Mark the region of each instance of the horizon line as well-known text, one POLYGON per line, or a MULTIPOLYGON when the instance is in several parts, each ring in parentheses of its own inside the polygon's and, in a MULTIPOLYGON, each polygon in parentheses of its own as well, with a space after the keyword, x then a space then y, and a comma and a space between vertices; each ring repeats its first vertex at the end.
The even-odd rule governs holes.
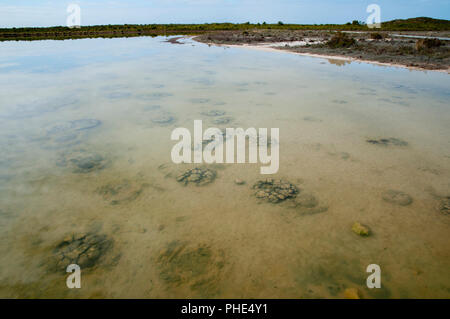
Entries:
MULTIPOLYGON (((353 21, 357 21, 361 24, 358 25, 366 25, 366 22, 355 19, 356 20, 349 21, 345 23, 316 23, 312 24, 292 23, 280 21, 272 23, 269 23, 265 21, 262 22, 252 23, 248 21, 239 23, 229 22, 215 22, 193 23, 148 23, 142 24, 135 23, 113 24, 102 24, 84 25, 80 25, 80 27, 87 27, 110 26, 139 26, 162 25, 202 25, 221 24, 244 25, 277 25, 281 22, 285 25, 304 26, 315 26, 338 25, 347 25, 353 21)), ((3 27, 0 26, 0 29, 29 28, 59 28, 57 27, 69 28, 65 25, 55 25, 51 26, 25 26, 3 27)), ((436 20, 446 21, 450 22, 450 20, 446 19, 442 19, 423 16, 418 17, 410 18, 401 18, 390 20, 380 22, 385 23, 400 20, 408 20, 413 19, 424 18, 436 20)))

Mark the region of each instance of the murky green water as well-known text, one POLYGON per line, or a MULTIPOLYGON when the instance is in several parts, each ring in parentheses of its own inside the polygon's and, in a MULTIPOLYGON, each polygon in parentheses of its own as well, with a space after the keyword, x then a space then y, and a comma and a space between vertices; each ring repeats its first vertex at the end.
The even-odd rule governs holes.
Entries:
POLYGON ((363 298, 450 298, 450 218, 446 196, 450 196, 450 78, 447 74, 419 72, 360 64, 341 65, 333 61, 276 53, 213 47, 188 41, 183 45, 164 43, 162 38, 137 38, 129 39, 23 42, 0 43, 0 297, 124 297, 157 298, 172 297, 341 298, 347 288, 356 288, 363 298), (274 204, 255 197, 254 183, 267 177, 259 174, 260 164, 218 164, 205 166, 218 174, 213 182, 204 186, 182 185, 175 178, 192 166, 171 164, 171 131, 178 126, 193 129, 194 120, 203 119, 205 127, 214 126, 215 118, 201 114, 210 110, 224 111, 231 123, 219 127, 280 128, 280 171, 274 177, 290 182, 300 190, 297 198, 274 204), (67 289, 65 266, 76 261, 82 268, 82 289, 67 289), (381 289, 366 288, 366 266, 377 263, 381 268, 381 289), (351 231, 354 221, 370 227, 370 237, 360 237, 351 231), (408 195, 392 197, 391 189, 408 195), (235 179, 247 182, 237 186, 235 179))

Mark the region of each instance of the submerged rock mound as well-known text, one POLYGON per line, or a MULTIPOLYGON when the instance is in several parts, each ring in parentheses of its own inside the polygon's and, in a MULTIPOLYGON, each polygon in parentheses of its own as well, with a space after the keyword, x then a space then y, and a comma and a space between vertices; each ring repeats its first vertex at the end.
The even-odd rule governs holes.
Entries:
POLYGON ((54 265, 57 269, 65 269, 69 264, 78 264, 82 269, 94 267, 102 257, 112 247, 113 241, 105 235, 101 235, 89 233, 83 233, 81 234, 74 234, 67 237, 60 242, 53 251, 54 265))
POLYGON ((296 213, 300 216, 314 215, 322 213, 328 211, 328 206, 324 205, 319 205, 319 200, 313 194, 303 191, 288 202, 288 207, 295 209, 296 213))
POLYGON ((367 142, 368 143, 375 145, 384 146, 397 146, 401 147, 408 146, 408 144, 407 142, 400 139, 394 138, 381 138, 379 139, 368 139, 367 142))
POLYGON ((150 93, 137 95, 137 99, 138 98, 145 101, 151 101, 160 100, 165 98, 172 97, 173 95, 172 93, 164 92, 156 92, 154 93, 150 93))
POLYGON ((136 182, 136 181, 123 180, 117 183, 110 183, 101 187, 96 191, 102 196, 104 200, 108 201, 112 205, 117 205, 131 202, 138 198, 141 195, 145 188, 149 186, 148 184, 136 182))
POLYGON ((61 154, 61 155, 57 162, 58 166, 71 168, 73 173, 89 173, 100 170, 106 167, 109 161, 103 156, 97 153, 84 150, 85 149, 81 149, 72 152, 61 154))
POLYGON ((224 117, 220 117, 213 120, 213 124, 219 125, 223 125, 228 124, 234 121, 234 118, 229 116, 222 116, 224 117))
POLYGON ((192 246, 179 241, 173 241, 167 245, 165 249, 161 251, 157 259, 157 266, 159 270, 160 279, 170 288, 177 288, 183 286, 187 286, 192 290, 204 297, 211 297, 218 293, 220 284, 223 277, 223 270, 225 263, 224 252, 221 250, 214 250, 211 246, 203 244, 192 246))
POLYGON ((450 216, 450 196, 447 197, 441 200, 441 202, 439 204, 438 208, 441 213, 447 216, 450 216))
POLYGON ((74 121, 63 122, 48 127, 44 130, 44 134, 36 139, 41 142, 42 148, 47 149, 55 149, 67 147, 79 144, 85 139, 87 132, 101 125, 103 123, 99 120, 95 119, 79 119, 74 121))
POLYGON ((294 198, 299 193, 299 189, 293 184, 289 182, 281 180, 276 180, 271 178, 267 178, 269 179, 259 181, 254 184, 252 188, 256 190, 255 195, 258 198, 266 200, 272 203, 278 203, 290 198, 294 198))
POLYGON ((71 107, 76 105, 79 101, 77 98, 69 96, 64 96, 60 97, 46 99, 42 99, 16 105, 11 108, 6 108, 0 112, 0 118, 15 119, 22 119, 35 117, 40 116, 44 114, 51 113, 58 111, 61 109, 71 107))
POLYGON ((96 119, 77 119, 79 120, 75 120, 66 122, 59 124, 53 126, 47 130, 47 133, 51 135, 53 134, 57 134, 61 132, 74 131, 81 131, 91 129, 101 125, 101 121, 96 119))
POLYGON ((218 143, 215 145, 220 145, 227 140, 228 137, 225 130, 220 130, 220 133, 218 132, 222 137, 222 139, 221 144, 215 137, 208 139, 203 139, 201 143, 195 144, 197 143, 192 142, 191 147, 192 150, 202 150, 208 145, 212 143, 218 143))
POLYGON ((226 114, 226 112, 221 110, 211 110, 207 111, 201 112, 201 114, 206 116, 213 117, 222 116, 226 114))
POLYGON ((157 114, 151 118, 151 121, 155 124, 162 126, 170 125, 176 121, 175 117, 170 113, 166 112, 162 112, 158 114, 157 114))
POLYGON ((406 206, 410 205, 413 201, 412 197, 409 195, 401 191, 393 190, 388 190, 384 192, 383 192, 382 196, 383 200, 392 204, 394 204, 402 206, 406 206))
POLYGON ((175 179, 182 184, 187 185, 191 183, 195 184, 196 186, 200 186, 208 184, 213 182, 218 174, 213 170, 204 168, 193 168, 180 175, 175 179))
MULTIPOLYGON (((209 103, 211 100, 207 98, 193 98, 189 99, 189 102, 195 104, 202 104, 209 103)), ((197 81, 193 81, 196 82, 203 82, 201 81, 195 80, 197 81)), ((205 84, 204 82, 203 84, 205 84)))

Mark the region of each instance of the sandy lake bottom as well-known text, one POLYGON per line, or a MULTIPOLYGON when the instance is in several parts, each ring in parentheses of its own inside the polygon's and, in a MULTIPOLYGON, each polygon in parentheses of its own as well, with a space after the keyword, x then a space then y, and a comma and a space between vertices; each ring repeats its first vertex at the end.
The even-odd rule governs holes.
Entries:
MULTIPOLYGON (((348 64, 289 54, 214 47, 186 40, 183 45, 164 42, 162 37, 121 39, 97 39, 0 43, 0 66, 0 297, 38 298, 342 298, 346 289, 356 288, 361 298, 450 298, 450 89, 450 76, 442 73, 413 71, 354 63, 348 64), (275 176, 264 176, 259 173, 260 164, 224 164, 198 165, 202 172, 210 170, 216 175, 203 185, 181 183, 176 179, 195 165, 171 163, 170 151, 175 143, 169 139, 174 127, 193 129, 194 121, 202 119, 205 127, 280 128, 280 170, 275 176), (269 178, 280 179, 297 190, 293 197, 274 202, 255 196, 254 184, 269 178), (82 268, 82 289, 67 289, 65 266, 77 262, 82 268), (381 289, 366 288, 366 266, 377 263, 381 268, 381 289), (370 235, 362 238, 351 230, 356 221, 369 228, 370 235)), ((266 182, 269 191, 276 189, 266 182)))

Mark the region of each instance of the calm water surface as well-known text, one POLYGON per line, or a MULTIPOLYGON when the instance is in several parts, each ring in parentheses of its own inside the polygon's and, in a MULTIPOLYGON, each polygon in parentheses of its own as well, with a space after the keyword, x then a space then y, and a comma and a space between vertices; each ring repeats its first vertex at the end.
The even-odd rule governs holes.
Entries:
POLYGON ((174 298, 196 297, 229 298, 342 298, 347 288, 356 288, 363 298, 450 298, 450 215, 443 205, 450 194, 450 76, 440 73, 412 71, 354 63, 343 66, 339 62, 280 53, 213 47, 186 40, 184 45, 170 44, 159 38, 95 39, 68 41, 10 42, 0 43, 0 297, 109 297, 174 298), (255 198, 253 184, 268 177, 259 174, 260 164, 216 164, 205 167, 217 172, 215 181, 205 186, 181 185, 175 178, 193 166, 171 164, 171 131, 178 126, 192 129, 195 119, 202 119, 205 127, 280 128, 280 171, 274 177, 295 184, 305 202, 294 207, 290 200, 275 204, 255 198), (73 261, 82 265, 82 289, 67 289, 65 267, 73 261), (366 266, 377 263, 382 268, 382 289, 366 288, 366 266), (371 236, 362 238, 351 231, 354 221, 370 227, 371 236), (203 115, 210 110, 224 111, 229 124, 215 125, 216 117, 203 115), (410 201, 385 200, 389 190, 400 191, 410 196, 410 201), (366 142, 388 138, 388 145, 366 142), (246 182, 243 186, 235 184, 236 178, 246 182))

